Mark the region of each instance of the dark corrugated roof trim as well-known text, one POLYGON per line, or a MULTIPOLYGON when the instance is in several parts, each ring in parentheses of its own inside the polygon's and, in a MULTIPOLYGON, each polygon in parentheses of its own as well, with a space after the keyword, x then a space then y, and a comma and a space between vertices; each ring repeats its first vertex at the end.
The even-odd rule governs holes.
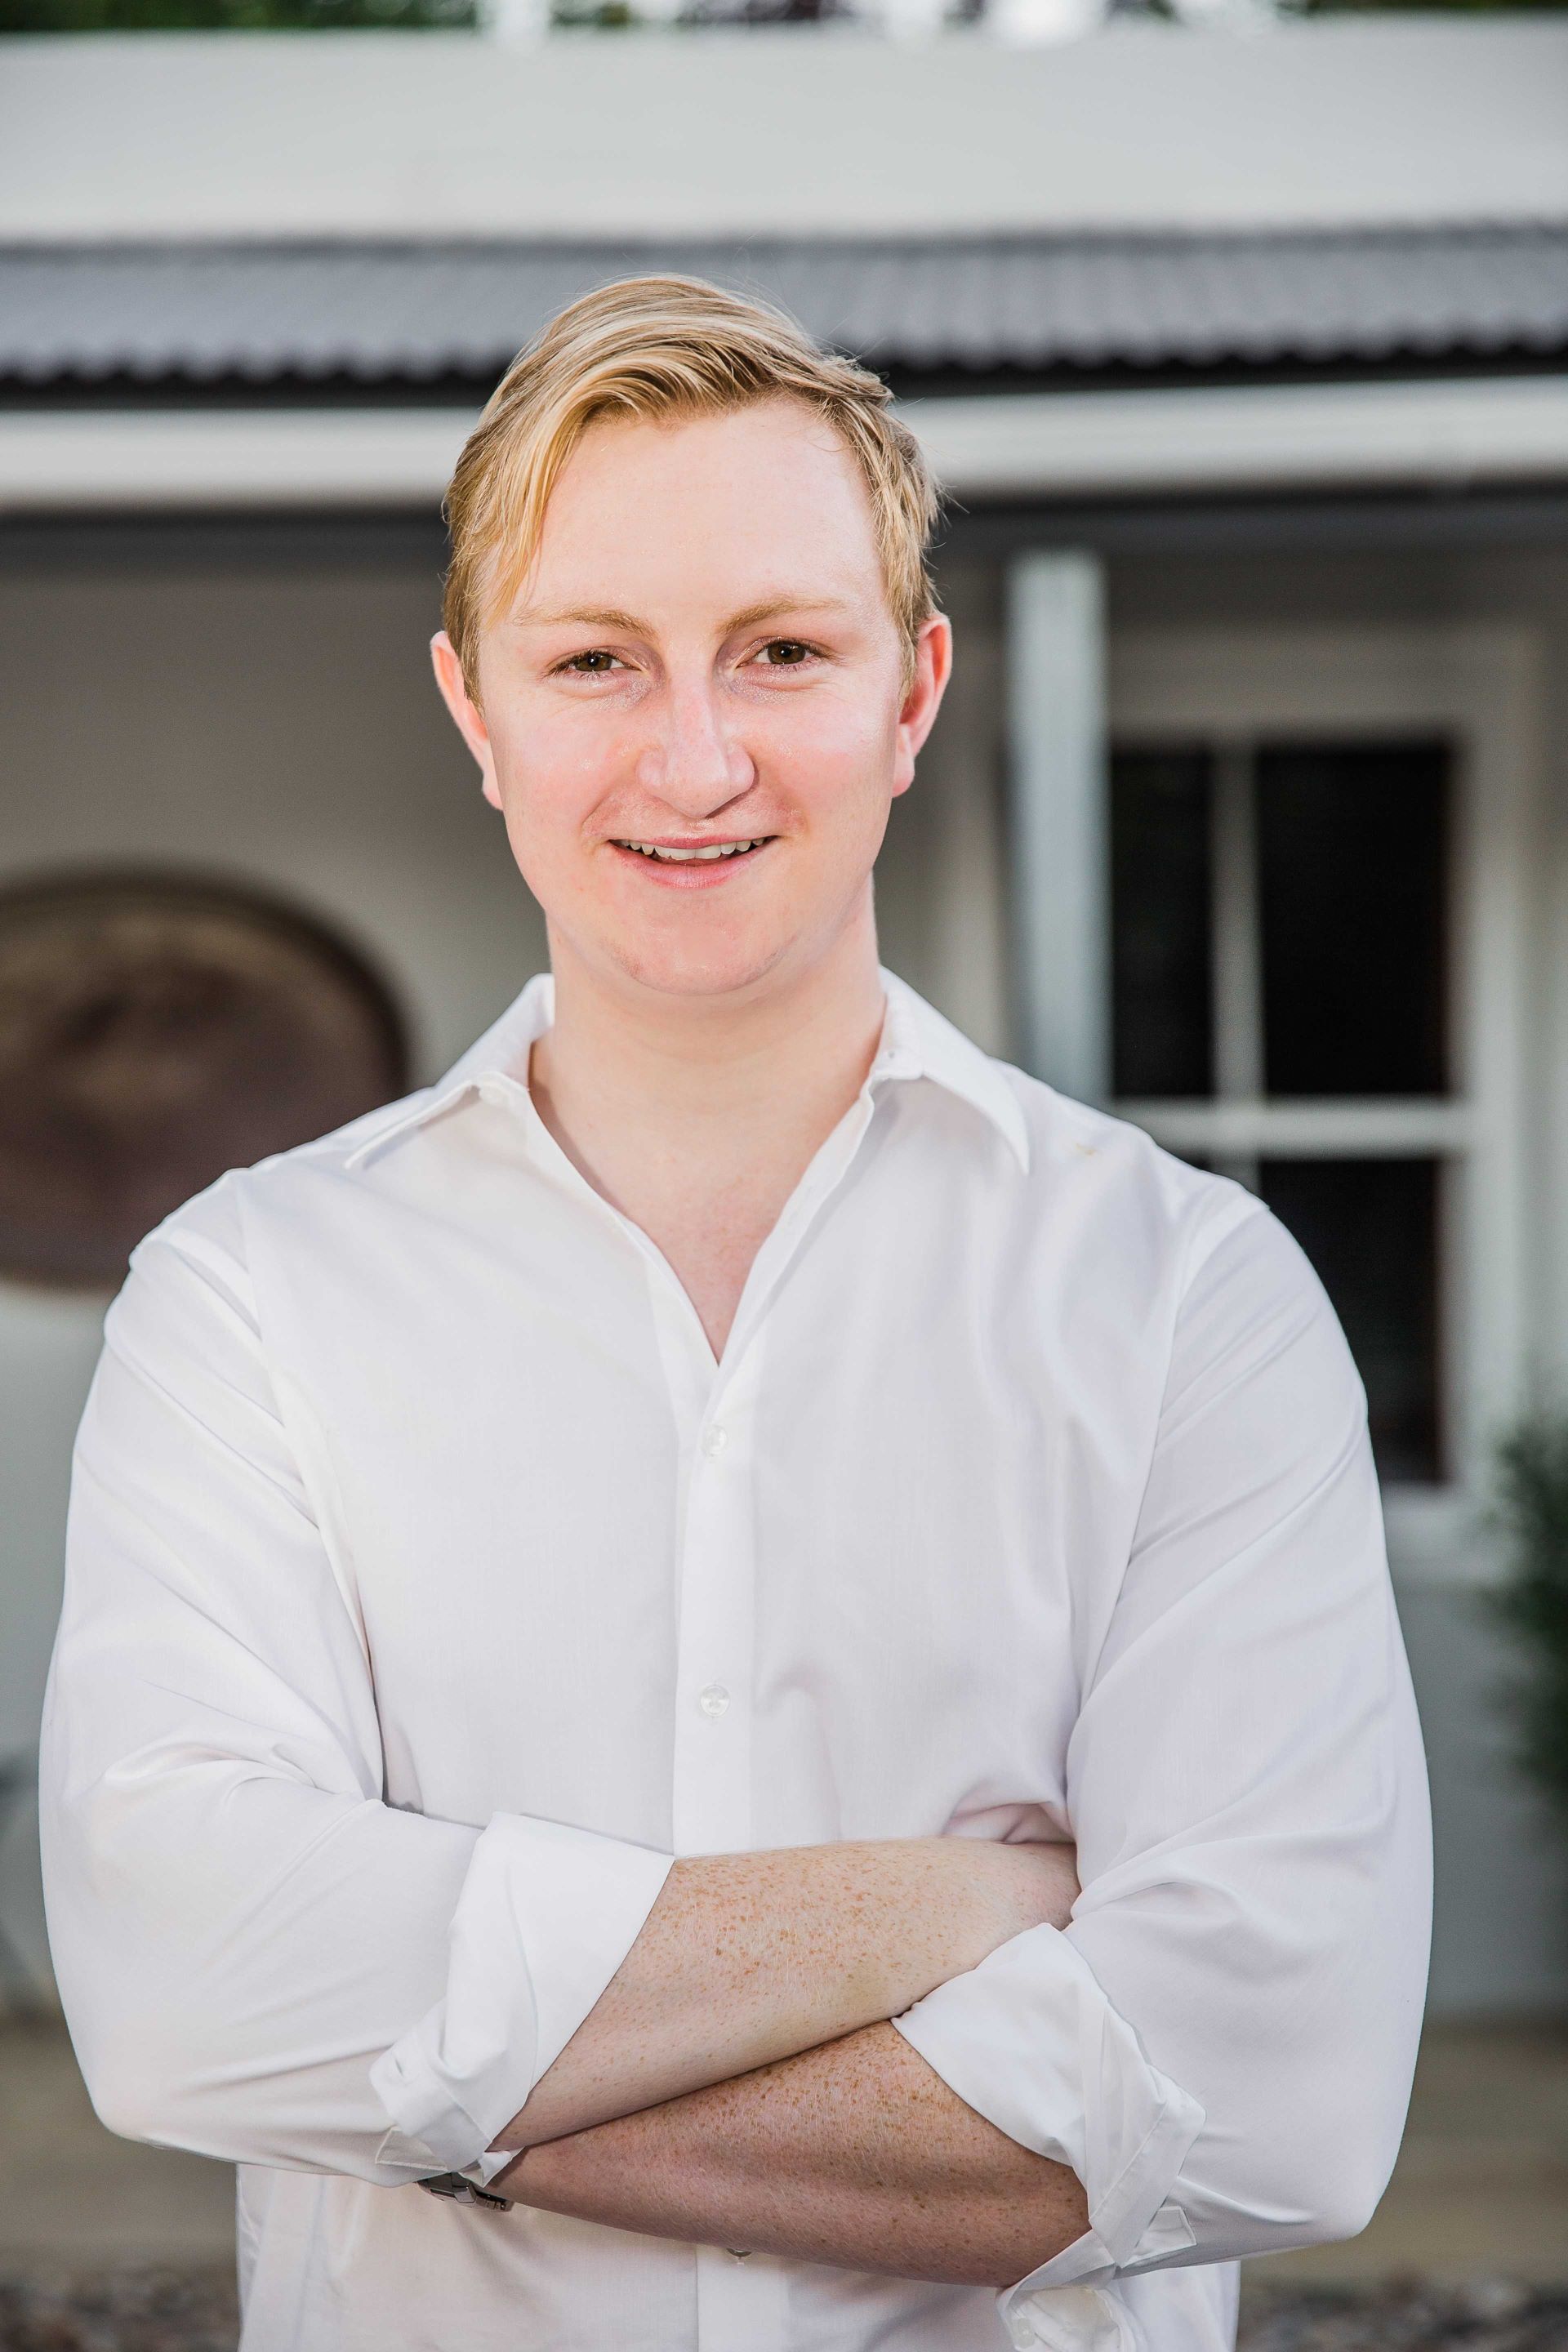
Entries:
POLYGON ((491 375, 563 303, 589 287, 646 269, 677 269, 763 292, 794 311, 820 340, 888 368, 973 370, 1363 363, 1458 355, 1547 354, 1568 348, 1568 226, 1544 224, 1343 233, 1125 235, 701 243, 187 245, 0 249, 0 377, 22 383, 352 378, 373 383, 491 375))

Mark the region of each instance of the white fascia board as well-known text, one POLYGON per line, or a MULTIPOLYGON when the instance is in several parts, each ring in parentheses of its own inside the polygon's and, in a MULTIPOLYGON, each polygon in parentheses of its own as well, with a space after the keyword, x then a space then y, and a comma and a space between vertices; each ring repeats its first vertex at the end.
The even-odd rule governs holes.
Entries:
POLYGON ((1568 379, 1541 377, 1342 384, 1311 387, 1270 386, 943 400, 910 404, 903 413, 919 432, 940 478, 958 496, 1160 494, 1168 491, 1329 488, 1335 487, 1461 487, 1468 482, 1568 477, 1568 379))
POLYGON ((475 415, 468 410, 379 410, 0 413, 0 512, 300 509, 350 510, 437 504, 475 415))
MULTIPOLYGON (((901 407, 947 489, 961 499, 1453 486, 1491 481, 1568 479, 1568 380, 1542 377, 1397 383, 1101 393, 914 401, 901 407)), ((0 512, 435 507, 474 416, 468 410, 381 410, 13 413, 0 416, 0 512)))

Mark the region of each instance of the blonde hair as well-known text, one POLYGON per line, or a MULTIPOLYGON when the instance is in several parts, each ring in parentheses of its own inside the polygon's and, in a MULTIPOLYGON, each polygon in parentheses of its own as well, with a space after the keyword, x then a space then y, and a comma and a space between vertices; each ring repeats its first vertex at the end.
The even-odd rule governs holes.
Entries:
POLYGON ((561 311, 511 363, 459 455, 445 502, 453 552, 446 581, 444 621, 471 692, 476 688, 478 641, 483 624, 518 591, 535 555, 551 492, 589 425, 604 418, 672 419, 727 413, 776 397, 796 398, 811 406, 835 429, 858 466, 866 486, 889 601, 904 641, 907 682, 919 631, 935 608, 926 556, 940 502, 919 442, 890 413, 890 394, 878 376, 848 360, 821 352, 794 320, 772 306, 683 276, 646 276, 620 280, 584 296, 561 311))

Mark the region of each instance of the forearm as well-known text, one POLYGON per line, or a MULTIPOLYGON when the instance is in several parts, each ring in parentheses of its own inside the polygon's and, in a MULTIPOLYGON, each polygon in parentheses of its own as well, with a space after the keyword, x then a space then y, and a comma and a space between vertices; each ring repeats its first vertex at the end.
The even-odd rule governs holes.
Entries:
POLYGON ((493 2185, 520 2203, 637 2232, 919 2279, 1001 2287, 1026 2274, 1081 2235, 1088 2225, 1083 2190, 1071 2172, 1019 2146, 960 2101, 892 2027, 883 2022, 754 2073, 530 2149, 493 2185))
POLYGON ((510 2149, 561 2137, 750 2072, 894 2015, 1022 1930, 1046 1920, 1064 1925, 1077 1887, 1071 1849, 938 1838, 826 1845, 678 1861, 619 1972, 494 2146, 510 2149))

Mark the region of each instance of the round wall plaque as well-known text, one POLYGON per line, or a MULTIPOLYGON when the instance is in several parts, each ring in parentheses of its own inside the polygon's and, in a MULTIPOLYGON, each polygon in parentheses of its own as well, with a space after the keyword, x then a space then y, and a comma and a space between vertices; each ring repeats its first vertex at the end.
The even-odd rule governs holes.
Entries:
POLYGON ((310 918, 240 887, 160 874, 124 873, 63 878, 0 890, 0 1272, 35 1280, 97 1286, 120 1282, 130 1249, 164 1214, 224 1171, 324 1133, 404 1091, 407 1084, 405 1027, 387 989, 354 951, 310 918))

